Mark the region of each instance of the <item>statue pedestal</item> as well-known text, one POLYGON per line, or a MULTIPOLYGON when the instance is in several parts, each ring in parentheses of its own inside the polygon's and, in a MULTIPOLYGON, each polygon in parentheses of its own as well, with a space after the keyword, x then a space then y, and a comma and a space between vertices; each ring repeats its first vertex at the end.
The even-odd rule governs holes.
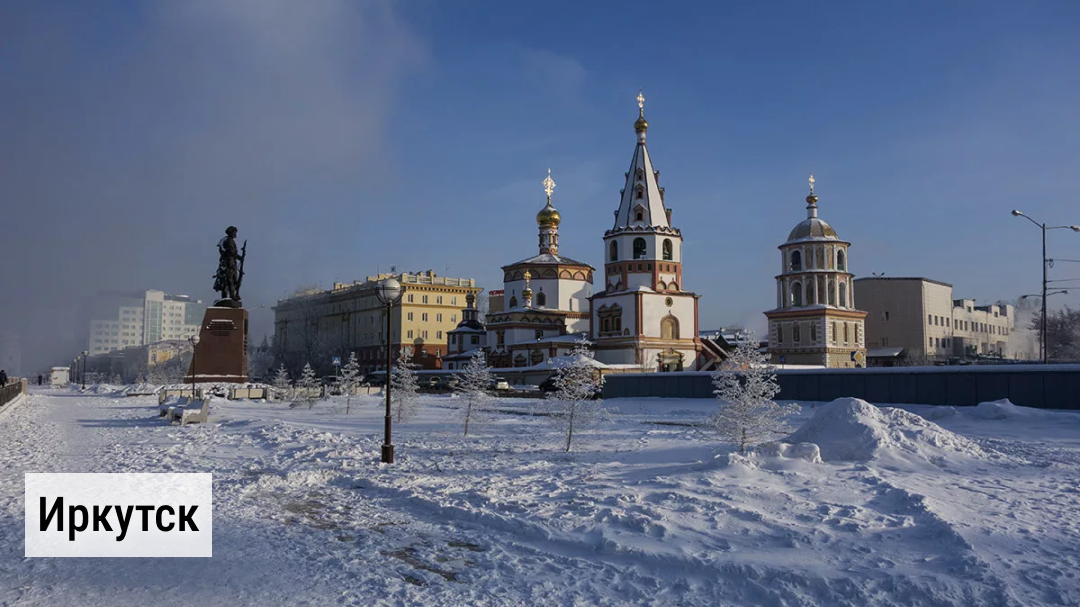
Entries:
POLYGON ((237 383, 248 383, 248 311, 242 308, 210 307, 206 309, 200 332, 200 339, 196 346, 192 362, 184 381, 191 382, 193 368, 196 382, 237 383))

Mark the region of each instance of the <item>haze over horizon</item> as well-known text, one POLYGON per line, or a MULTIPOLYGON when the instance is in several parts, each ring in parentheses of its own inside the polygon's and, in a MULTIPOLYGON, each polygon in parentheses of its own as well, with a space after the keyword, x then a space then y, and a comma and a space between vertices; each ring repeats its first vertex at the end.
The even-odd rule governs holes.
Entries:
MULTIPOLYGON (((822 217, 852 244, 850 264, 855 275, 922 276, 954 284, 956 297, 1010 301, 1040 288, 1040 236, 1033 225, 1008 213, 1015 208, 1051 225, 1080 224, 1073 177, 1079 164, 1080 6, 1075 3, 768 3, 546 3, 541 6, 486 1, 258 0, 93 3, 16 1, 0 4, 0 134, 0 189, 7 229, 0 241, 0 330, 22 334, 24 372, 66 362, 85 346, 78 304, 96 291, 158 289, 211 301, 217 241, 231 223, 250 244, 243 302, 252 310, 252 341, 272 332, 272 304, 299 286, 358 280, 390 267, 474 278, 487 290, 502 288, 500 267, 536 253, 536 212, 545 204, 541 182, 549 167, 557 185, 552 201, 562 214, 561 253, 602 268, 602 243, 633 148, 637 89, 644 91, 650 151, 685 242, 685 288, 701 294, 701 327, 765 324, 761 312, 774 307, 777 247, 805 214, 806 177, 815 174, 822 217)), ((1049 256, 1080 260, 1080 235, 1060 230, 1049 235, 1049 256)), ((1080 264, 1061 263, 1051 269, 1052 279, 1080 278, 1080 264)), ((1080 304, 1077 291, 1050 301, 1055 306, 1080 304)))

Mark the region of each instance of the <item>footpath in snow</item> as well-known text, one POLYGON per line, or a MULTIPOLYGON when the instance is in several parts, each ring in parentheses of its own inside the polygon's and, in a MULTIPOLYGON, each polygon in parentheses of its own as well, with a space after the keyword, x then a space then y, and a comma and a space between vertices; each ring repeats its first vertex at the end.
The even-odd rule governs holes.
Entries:
POLYGON ((922 406, 882 409, 854 399, 804 405, 789 446, 774 446, 739 455, 697 426, 716 406, 705 400, 651 399, 610 401, 619 411, 612 421, 584 432, 570 455, 559 451, 560 436, 531 401, 500 401, 500 411, 465 438, 451 416, 452 397, 426 397, 418 419, 395 426, 396 464, 378 463, 383 414, 377 397, 354 397, 349 416, 343 400, 318 401, 311 410, 274 403, 213 400, 210 424, 181 427, 159 420, 154 399, 42 390, 0 414, 0 442, 6 455, 0 484, 0 606, 293 605, 1061 605, 1080 605, 1080 525, 1074 515, 1080 493, 1080 415, 1074 412, 1032 411, 1001 402, 967 410, 922 406), (23 559, 23 476, 25 472, 212 472, 214 476, 214 557, 210 559, 23 559))

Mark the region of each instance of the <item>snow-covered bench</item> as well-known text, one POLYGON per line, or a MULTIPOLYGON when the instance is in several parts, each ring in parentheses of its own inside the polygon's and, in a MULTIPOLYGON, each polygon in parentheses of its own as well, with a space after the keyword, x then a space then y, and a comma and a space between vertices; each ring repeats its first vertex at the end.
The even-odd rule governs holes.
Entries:
POLYGON ((204 399, 191 401, 186 407, 175 407, 171 410, 170 417, 170 421, 179 421, 181 426, 191 423, 206 423, 208 418, 210 397, 204 399))
POLYGON ((190 401, 190 397, 182 397, 175 401, 164 401, 159 404, 159 417, 168 417, 171 421, 172 417, 172 410, 178 407, 182 408, 188 405, 190 401))

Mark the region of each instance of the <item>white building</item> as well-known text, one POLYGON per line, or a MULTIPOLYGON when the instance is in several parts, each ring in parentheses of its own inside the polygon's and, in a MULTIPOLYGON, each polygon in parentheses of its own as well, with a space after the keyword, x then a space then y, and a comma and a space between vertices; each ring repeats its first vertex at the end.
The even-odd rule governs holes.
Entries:
POLYGON ((671 222, 671 210, 664 205, 664 189, 658 185, 659 171, 654 169, 646 144, 647 123, 643 115, 644 98, 638 94, 639 116, 634 124, 637 141, 613 225, 604 235, 604 290, 591 297, 591 336, 598 361, 607 364, 635 365, 661 371, 693 370, 700 368, 702 347, 698 334, 698 295, 684 289, 681 249, 683 241, 681 233, 671 222))
POLYGON ((568 352, 589 330, 589 297, 592 293, 593 268, 587 264, 560 255, 558 230, 562 216, 551 204, 551 196, 556 183, 549 176, 543 182, 548 201, 537 215, 539 251, 537 255, 503 267, 504 282, 502 306, 492 305, 487 318, 487 335, 488 359, 491 367, 502 368, 531 366, 568 352))
POLYGON ((205 305, 184 295, 172 295, 156 290, 148 290, 143 292, 102 294, 98 297, 90 324, 88 349, 91 355, 103 354, 127 348, 145 345, 164 340, 186 339, 198 332, 205 310, 205 305))

